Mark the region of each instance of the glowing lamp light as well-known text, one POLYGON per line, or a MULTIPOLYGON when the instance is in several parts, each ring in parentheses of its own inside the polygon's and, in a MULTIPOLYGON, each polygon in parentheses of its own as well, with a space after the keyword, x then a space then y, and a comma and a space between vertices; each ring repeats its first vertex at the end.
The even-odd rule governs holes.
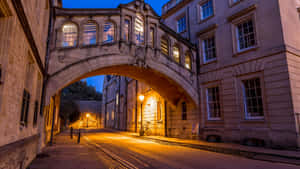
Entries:
POLYGON ((87 118, 91 116, 90 115, 89 113, 87 114, 86 115, 87 118))
POLYGON ((139 99, 142 103, 144 100, 144 95, 139 95, 139 99))

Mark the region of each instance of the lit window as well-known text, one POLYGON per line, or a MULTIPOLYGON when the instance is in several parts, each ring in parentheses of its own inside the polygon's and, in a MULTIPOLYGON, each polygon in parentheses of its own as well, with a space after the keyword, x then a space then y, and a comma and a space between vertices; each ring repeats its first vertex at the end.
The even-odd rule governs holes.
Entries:
POLYGON ((186 31, 186 16, 181 17, 178 21, 177 19, 177 32, 180 33, 186 31))
POLYGON ((201 19, 202 20, 203 20, 211 16, 213 16, 214 13, 213 8, 213 4, 212 0, 208 0, 208 1, 200 5, 201 19))
POLYGON ((162 38, 161 41, 161 51, 164 55, 168 56, 169 54, 169 44, 167 39, 166 38, 162 38))
POLYGON ((174 60, 178 63, 180 63, 180 51, 178 46, 174 46, 173 49, 173 54, 174 60))
POLYGON ((186 53, 185 58, 185 67, 190 70, 191 70, 192 66, 192 64, 191 55, 188 53, 186 53))
POLYGON ((72 23, 67 23, 69 24, 65 24, 62 29, 63 33, 63 47, 73 47, 77 45, 78 33, 78 29, 76 25, 72 23))
POLYGON ((154 35, 155 31, 154 33, 154 28, 150 28, 150 44, 153 49, 154 47, 154 40, 155 42, 154 38, 154 35))
POLYGON ((182 102, 182 120, 187 120, 187 106, 185 102, 182 102))
POLYGON ((162 117, 162 112, 161 114, 162 110, 161 111, 162 108, 161 101, 158 101, 157 104, 157 119, 159 122, 162 118, 161 115, 162 117))
POLYGON ((243 83, 244 104, 246 114, 246 118, 263 118, 264 115, 263 106, 262 92, 260 80, 259 78, 253 78, 255 79, 244 80, 243 83))
POLYGON ((221 118, 220 103, 219 91, 219 87, 215 87, 211 88, 208 88, 206 92, 207 92, 207 105, 208 119, 211 120, 216 120, 221 118))
POLYGON ((125 41, 129 41, 130 26, 130 21, 127 19, 125 19, 124 24, 124 37, 123 37, 125 41))
POLYGON ((212 61, 216 59, 216 51, 215 42, 215 38, 214 36, 203 40, 203 51, 204 63, 206 63, 212 61))
POLYGON ((110 22, 108 22, 104 24, 104 37, 103 42, 106 43, 110 43, 114 42, 114 35, 115 31, 114 24, 110 22))
POLYGON ((135 24, 135 37, 136 35, 135 40, 137 45, 141 45, 144 44, 144 22, 143 17, 139 14, 136 15, 135 24))
POLYGON ((239 51, 243 50, 248 49, 255 46, 256 44, 255 34, 254 25, 252 19, 251 19, 237 25, 236 27, 237 35, 237 43, 238 51, 239 51))
POLYGON ((96 44, 96 41, 97 37, 96 39, 97 33, 97 27, 96 23, 95 23, 91 21, 89 22, 88 23, 84 25, 84 32, 83 39, 84 45, 91 45, 96 44))

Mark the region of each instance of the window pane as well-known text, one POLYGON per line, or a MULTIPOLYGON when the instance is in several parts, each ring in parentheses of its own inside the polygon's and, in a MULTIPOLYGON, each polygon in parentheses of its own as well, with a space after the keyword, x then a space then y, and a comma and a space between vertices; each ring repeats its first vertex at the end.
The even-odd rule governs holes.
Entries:
POLYGON ((96 43, 97 27, 95 23, 93 22, 88 22, 88 23, 84 25, 84 33, 83 37, 84 39, 83 38, 84 45, 91 45, 96 44, 96 43))
POLYGON ((212 88, 208 88, 207 91, 207 105, 208 117, 209 119, 216 118, 220 118, 221 116, 220 108, 221 106, 220 107, 219 92, 219 87, 214 87, 212 88))
POLYGON ((186 29, 186 17, 184 16, 178 20, 177 21, 177 32, 180 33, 185 31, 186 29))
POLYGON ((114 40, 114 30, 115 32, 114 28, 114 24, 110 22, 108 22, 104 24, 104 43, 112 43, 114 40))
POLYGON ((150 41, 151 47, 155 48, 154 47, 154 28, 150 28, 150 41))
POLYGON ((135 24, 135 28, 136 44, 140 45, 143 44, 144 44, 144 22, 143 17, 139 14, 136 15, 135 24))
POLYGON ((249 21, 246 21, 237 25, 238 43, 238 50, 241 50, 249 48, 255 46, 256 44, 255 34, 253 22, 252 20, 247 20, 249 21))
POLYGON ((203 51, 204 61, 205 63, 211 61, 215 60, 216 58, 216 53, 215 42, 215 38, 214 36, 203 40, 203 51))
POLYGON ((173 54, 174 60, 178 63, 180 63, 180 51, 178 47, 179 46, 174 46, 173 49, 173 54))
POLYGON ((167 40, 164 38, 162 38, 161 41, 161 51, 163 54, 168 56, 169 54, 169 47, 168 40, 167 40))
POLYGON ((213 4, 212 0, 210 0, 205 3, 201 5, 201 18, 202 20, 207 18, 213 15, 213 4))
POLYGON ((126 19, 124 22, 124 37, 123 37, 125 41, 129 41, 129 37, 130 27, 130 21, 126 19))
POLYGON ((73 47, 77 45, 78 30, 76 25, 72 23, 68 23, 70 24, 65 24, 63 27, 62 32, 63 30, 63 42, 62 46, 65 47, 73 47))
POLYGON ((185 58, 185 66, 187 69, 191 69, 192 68, 191 55, 188 53, 186 53, 185 58))
POLYGON ((243 81, 244 89, 244 96, 245 106, 246 116, 249 117, 260 117, 264 116, 263 108, 263 104, 261 92, 260 79, 258 78, 254 78, 256 79, 252 79, 243 81))

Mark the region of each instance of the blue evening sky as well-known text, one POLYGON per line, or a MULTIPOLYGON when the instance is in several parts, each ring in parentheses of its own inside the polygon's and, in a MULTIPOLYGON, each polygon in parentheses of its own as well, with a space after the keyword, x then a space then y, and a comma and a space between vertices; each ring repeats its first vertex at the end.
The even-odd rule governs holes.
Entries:
MULTIPOLYGON (((120 4, 125 4, 130 2, 133 0, 63 0, 63 7, 66 8, 115 8, 120 4)), ((97 91, 102 92, 104 77, 105 76, 96 76, 92 77, 85 79, 88 84, 89 85, 95 87, 97 91)), ((161 15, 161 9, 164 4, 170 0, 145 0, 146 3, 150 4, 159 15, 161 15)))

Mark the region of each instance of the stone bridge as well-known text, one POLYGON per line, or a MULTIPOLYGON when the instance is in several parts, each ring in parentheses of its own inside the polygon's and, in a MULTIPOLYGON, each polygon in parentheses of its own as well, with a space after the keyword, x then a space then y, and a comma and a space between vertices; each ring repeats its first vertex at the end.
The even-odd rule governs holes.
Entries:
POLYGON ((71 9, 55 8, 55 17, 54 26, 51 33, 50 51, 49 64, 47 70, 49 76, 46 88, 46 104, 48 104, 51 97, 68 85, 83 78, 98 75, 112 74, 130 77, 139 80, 148 84, 169 101, 175 105, 181 100, 189 101, 195 105, 199 105, 197 83, 196 48, 188 41, 162 23, 160 16, 155 13, 152 7, 140 0, 137 0, 130 3, 121 5, 117 8, 113 9, 71 9))

